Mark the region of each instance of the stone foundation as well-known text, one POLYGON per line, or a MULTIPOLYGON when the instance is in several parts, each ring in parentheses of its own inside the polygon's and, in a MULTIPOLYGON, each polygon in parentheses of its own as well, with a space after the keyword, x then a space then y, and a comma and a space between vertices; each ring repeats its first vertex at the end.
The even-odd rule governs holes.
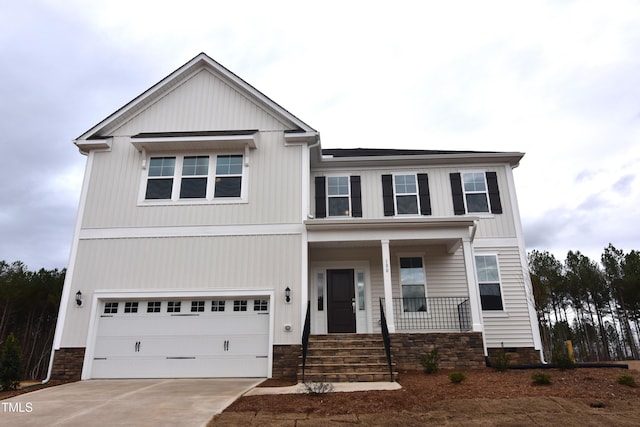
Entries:
MULTIPOLYGON (((541 364, 540 356, 540 352, 531 347, 521 347, 513 348, 505 347, 504 349, 509 357, 509 365, 537 364, 541 364)), ((499 348, 488 348, 488 354, 491 362, 501 355, 503 350, 500 346, 499 348)))
POLYGON ((457 333, 391 333, 391 345, 392 359, 396 364, 398 370, 423 370, 421 363, 422 356, 437 348, 440 360, 439 369, 480 369, 486 366, 484 354, 482 335, 480 332, 457 333))
POLYGON ((297 381, 298 365, 300 362, 301 351, 302 345, 273 345, 273 352, 272 378, 277 379, 290 380, 297 381))
POLYGON ((81 378, 82 369, 84 358, 85 348, 62 348, 55 351, 51 375, 51 379, 57 380, 79 381, 81 378))

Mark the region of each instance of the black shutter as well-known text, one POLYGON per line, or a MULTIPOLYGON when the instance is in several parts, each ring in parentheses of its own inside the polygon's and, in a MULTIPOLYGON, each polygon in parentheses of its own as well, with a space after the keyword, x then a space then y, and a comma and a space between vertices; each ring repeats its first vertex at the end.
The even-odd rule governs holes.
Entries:
POLYGON ((392 216, 395 214, 395 210, 393 196, 393 180, 392 175, 382 175, 383 204, 385 216, 392 216))
POLYGON ((491 207, 491 213, 498 214, 502 214, 502 210, 496 172, 486 172, 486 177, 488 189, 489 198, 491 207))
POLYGON ((431 215, 430 194, 429 189, 428 174, 418 174, 417 176, 419 195, 421 215, 431 215))
POLYGON ((361 189, 361 180, 360 176, 350 176, 351 194, 351 217, 362 217, 362 212, 361 189))
POLYGON ((315 218, 326 218, 326 195, 325 176, 319 176, 315 178, 315 218))
POLYGON ((465 215, 465 210, 463 196, 461 177, 461 173, 450 173, 450 178, 452 195, 454 210, 454 215, 465 215))

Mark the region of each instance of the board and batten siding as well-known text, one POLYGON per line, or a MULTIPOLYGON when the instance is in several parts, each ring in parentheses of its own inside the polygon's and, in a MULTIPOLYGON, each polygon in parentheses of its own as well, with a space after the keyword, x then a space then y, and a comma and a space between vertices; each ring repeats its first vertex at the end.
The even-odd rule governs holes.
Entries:
POLYGON ((314 181, 316 176, 331 175, 357 175, 361 177, 362 217, 366 219, 379 219, 384 218, 381 178, 383 174, 414 173, 428 173, 432 214, 431 217, 454 217, 450 178, 450 173, 455 173, 470 170, 495 171, 497 173, 501 202, 503 209, 503 214, 478 214, 480 221, 476 235, 480 238, 485 237, 500 238, 516 236, 515 225, 507 179, 504 165, 478 165, 463 165, 459 167, 409 167, 346 169, 342 168, 328 169, 317 169, 312 171, 310 194, 311 194, 311 213, 315 213, 315 195, 314 181))
MULTIPOLYGON (((80 240, 74 276, 70 285, 74 295, 77 290, 82 290, 86 304, 90 305, 95 290, 138 292, 151 291, 197 291, 274 289, 275 299, 271 304, 275 314, 275 329, 274 344, 297 344, 301 335, 299 304, 284 304, 284 288, 290 285, 295 295, 300 295, 298 286, 301 273, 301 235, 197 237, 113 239, 80 240), (292 331, 286 333, 283 328, 284 323, 292 325, 292 331)), ((70 304, 65 323, 61 347, 85 347, 91 307, 76 308, 70 304)))
POLYGON ((129 138, 115 138, 112 151, 95 153, 83 219, 82 228, 139 227, 152 226, 183 226, 239 224, 273 224, 300 223, 302 201, 301 177, 302 173, 301 146, 285 146, 283 132, 261 132, 258 149, 250 150, 245 186, 247 184, 247 203, 175 205, 145 205, 139 202, 140 192, 146 183, 145 172, 142 167, 142 154, 129 142, 129 138))
POLYGON ((278 120, 271 114, 251 99, 245 96, 209 71, 204 68, 163 96, 124 124, 118 124, 116 129, 105 129, 106 134, 118 136, 129 136, 144 132, 172 132, 202 130, 220 130, 243 129, 278 130, 282 131, 290 127, 278 120))
POLYGON ((498 258, 504 308, 504 312, 483 311, 483 316, 485 339, 488 347, 499 347, 503 344, 507 347, 533 347, 532 326, 530 320, 524 284, 523 272, 518 247, 495 247, 483 249, 479 241, 476 246, 475 255, 490 254, 496 254, 498 258))

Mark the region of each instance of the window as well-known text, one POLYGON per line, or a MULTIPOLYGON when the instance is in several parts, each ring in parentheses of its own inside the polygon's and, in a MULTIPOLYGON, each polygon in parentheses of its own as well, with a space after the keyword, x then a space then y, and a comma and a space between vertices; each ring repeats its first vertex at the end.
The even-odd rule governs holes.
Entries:
POLYGON ((247 300, 234 300, 234 306, 233 311, 236 312, 243 311, 247 311, 247 300))
POLYGON ((431 215, 431 208, 428 175, 420 173, 418 174, 408 174, 382 175, 383 210, 385 216, 404 215, 431 215))
POLYGON ((188 157, 184 157, 182 168, 182 176, 180 192, 180 198, 205 198, 207 193, 208 170, 209 164, 209 156, 190 156, 188 157))
POLYGON ((425 277, 423 265, 423 261, 421 257, 405 257, 400 259, 400 279, 402 291, 403 305, 404 312, 413 312, 426 311, 425 284, 425 277))
POLYGON ((502 210, 499 190, 498 186, 497 173, 493 172, 470 171, 459 173, 451 173, 450 177, 454 211, 454 215, 463 215, 466 213, 486 213, 501 214, 502 210))
POLYGON ((315 218, 335 217, 340 216, 345 217, 362 217, 361 181, 360 176, 319 176, 315 177, 315 218))
POLYGON ((125 302, 124 312, 127 313, 137 313, 138 311, 138 302, 125 302))
POLYGON ((268 300, 254 300, 254 311, 268 311, 268 300))
POLYGON ((105 305, 104 314, 116 314, 118 310, 118 302, 106 302, 105 305))
POLYGON ((149 166, 145 199, 149 200, 158 199, 170 199, 172 194, 173 180, 176 158, 174 157, 156 157, 150 159, 149 166))
POLYGON ((205 301, 192 301, 191 304, 191 312, 204 312, 205 306, 205 301))
POLYGON ((179 313, 181 310, 181 301, 169 301, 168 304, 167 308, 167 312, 172 313, 179 313))
POLYGON ((482 310, 503 310, 503 306, 497 256, 493 255, 475 255, 477 273, 480 295, 482 310))
POLYGON ((200 201, 207 201, 242 198, 243 192, 243 182, 244 167, 243 154, 226 155, 213 155, 150 157, 149 162, 144 193, 144 200, 160 202, 160 201, 187 202, 192 203, 200 201))
POLYGON ((222 155, 224 156, 217 156, 214 198, 239 197, 241 196, 242 173, 243 167, 243 155, 222 155))
POLYGON ((161 310, 161 302, 159 301, 150 301, 148 302, 147 303, 147 313, 159 313, 161 310))
POLYGON ((225 301, 223 300, 213 300, 211 306, 211 311, 214 312, 221 312, 225 311, 225 301))
POLYGON ((416 176, 414 175, 394 175, 394 182, 396 205, 396 214, 418 214, 418 198, 416 176))
POLYGON ((327 177, 327 188, 328 212, 329 216, 350 216, 350 210, 349 183, 347 176, 341 176, 339 177, 327 177))

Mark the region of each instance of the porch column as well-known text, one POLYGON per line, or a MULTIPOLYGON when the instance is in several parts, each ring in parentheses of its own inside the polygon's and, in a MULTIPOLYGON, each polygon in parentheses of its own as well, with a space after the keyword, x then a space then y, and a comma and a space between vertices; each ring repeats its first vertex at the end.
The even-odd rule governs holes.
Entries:
POLYGON ((382 256, 383 278, 384 289, 385 307, 384 306, 388 329, 390 333, 395 333, 395 319, 393 309, 393 305, 392 280, 390 268, 391 263, 390 259, 389 240, 381 240, 382 250, 382 256))
POLYGON ((470 304, 472 323, 472 330, 478 332, 483 332, 483 325, 480 300, 479 288, 477 280, 475 264, 475 260, 470 240, 463 239, 463 252, 465 263, 465 267, 470 304))

